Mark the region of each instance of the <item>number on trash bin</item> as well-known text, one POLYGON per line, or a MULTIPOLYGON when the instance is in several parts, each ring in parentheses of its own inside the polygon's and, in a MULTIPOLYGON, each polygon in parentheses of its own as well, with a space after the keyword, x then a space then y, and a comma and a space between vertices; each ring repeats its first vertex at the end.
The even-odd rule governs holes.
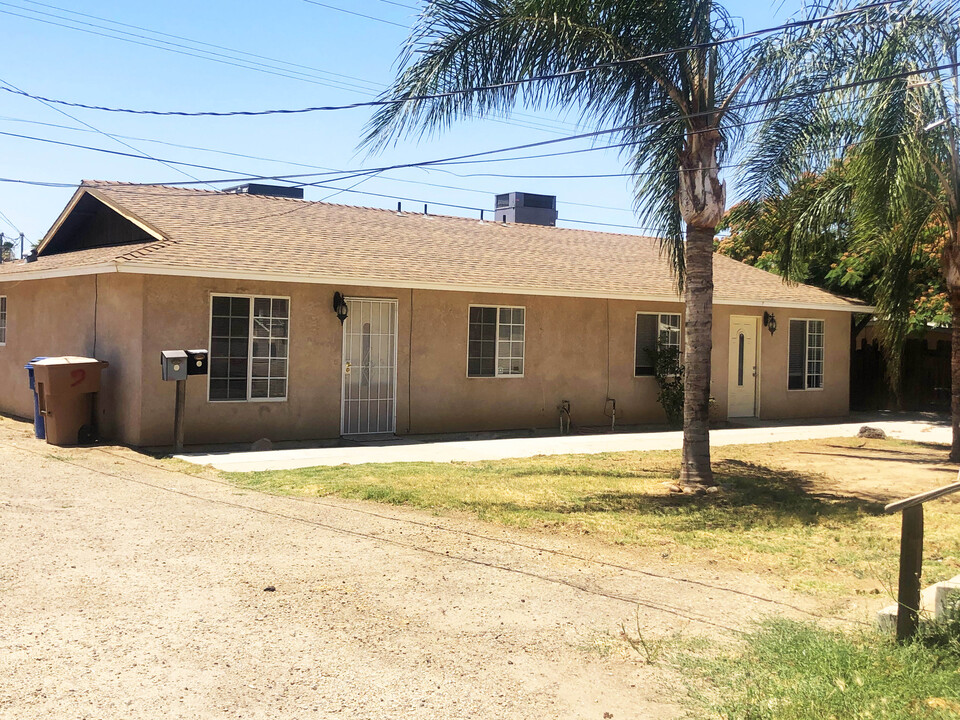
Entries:
POLYGON ((70 387, 74 387, 78 385, 84 381, 86 377, 86 370, 77 368, 71 372, 71 377, 75 381, 71 383, 70 387))

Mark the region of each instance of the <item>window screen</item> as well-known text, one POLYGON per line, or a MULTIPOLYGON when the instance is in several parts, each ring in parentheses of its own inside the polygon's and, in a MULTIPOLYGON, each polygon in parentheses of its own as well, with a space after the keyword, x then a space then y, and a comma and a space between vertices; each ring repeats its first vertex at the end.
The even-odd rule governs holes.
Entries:
POLYGON ((493 307, 471 307, 469 313, 468 357, 468 377, 486 377, 522 375, 524 371, 525 333, 525 308, 491 306, 493 307))
POLYGON ((652 376, 654 372, 653 361, 648 353, 657 351, 658 338, 664 346, 680 348, 680 314, 659 314, 637 313, 635 356, 635 376, 652 376))

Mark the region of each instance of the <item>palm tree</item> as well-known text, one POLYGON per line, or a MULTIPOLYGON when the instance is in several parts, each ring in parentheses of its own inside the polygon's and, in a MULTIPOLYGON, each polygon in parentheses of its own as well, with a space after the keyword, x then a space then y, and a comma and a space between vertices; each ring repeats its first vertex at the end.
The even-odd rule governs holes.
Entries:
POLYGON ((912 260, 929 248, 931 233, 943 233, 938 253, 952 312, 952 462, 960 461, 960 319, 960 86, 958 79, 960 48, 960 12, 953 3, 930 2, 917 5, 897 22, 865 27, 859 40, 849 48, 858 52, 857 62, 849 63, 843 90, 802 99, 761 129, 748 176, 754 196, 776 197, 798 174, 816 169, 837 158, 842 158, 849 203, 844 207, 829 204, 813 205, 803 223, 812 231, 807 238, 840 222, 848 223, 853 248, 874 254, 885 269, 877 278, 875 298, 882 340, 894 370, 899 367, 899 352, 906 334, 915 293, 912 260), (885 78, 865 85, 866 79, 885 78), (807 119, 798 123, 797 112, 807 119))
MULTIPOLYGON (((726 211, 726 188, 719 175, 724 162, 743 139, 745 117, 765 111, 764 99, 780 90, 796 65, 794 60, 812 52, 815 46, 829 47, 827 27, 838 33, 851 23, 869 21, 881 9, 868 6, 840 16, 828 14, 830 7, 809 5, 808 19, 773 36, 738 38, 733 18, 719 2, 703 0, 427 0, 400 57, 401 71, 384 98, 397 101, 382 107, 371 120, 365 142, 373 150, 413 132, 442 128, 459 119, 509 111, 520 98, 534 108, 578 108, 583 119, 614 130, 606 134, 618 140, 635 175, 635 207, 643 225, 658 228, 663 249, 672 261, 685 305, 685 392, 681 478, 682 484, 712 484, 708 422, 711 368, 714 231, 726 211)), ((805 79, 814 93, 825 85, 823 74, 805 79)))

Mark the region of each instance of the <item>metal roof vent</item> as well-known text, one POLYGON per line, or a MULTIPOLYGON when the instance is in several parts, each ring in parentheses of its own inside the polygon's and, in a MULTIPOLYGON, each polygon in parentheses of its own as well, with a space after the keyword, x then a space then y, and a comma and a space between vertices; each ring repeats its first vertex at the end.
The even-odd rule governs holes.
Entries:
POLYGON ((495 218, 497 222, 531 224, 549 226, 555 226, 558 215, 556 208, 556 196, 534 194, 530 193, 513 192, 497 195, 495 202, 495 218))
POLYGON ((303 199, 304 193, 303 188, 254 183, 249 183, 225 189, 221 192, 239 194, 245 194, 296 199, 303 199))

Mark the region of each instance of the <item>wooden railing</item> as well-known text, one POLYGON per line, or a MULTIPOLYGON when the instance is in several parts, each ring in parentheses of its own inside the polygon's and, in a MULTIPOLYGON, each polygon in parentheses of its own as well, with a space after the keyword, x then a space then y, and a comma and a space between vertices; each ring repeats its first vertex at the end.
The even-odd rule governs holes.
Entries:
POLYGON ((885 512, 889 514, 902 512, 901 544, 898 591, 897 638, 899 642, 904 642, 915 636, 919 621, 921 585, 923 533, 923 503, 960 491, 960 471, 957 482, 885 505, 885 512))

